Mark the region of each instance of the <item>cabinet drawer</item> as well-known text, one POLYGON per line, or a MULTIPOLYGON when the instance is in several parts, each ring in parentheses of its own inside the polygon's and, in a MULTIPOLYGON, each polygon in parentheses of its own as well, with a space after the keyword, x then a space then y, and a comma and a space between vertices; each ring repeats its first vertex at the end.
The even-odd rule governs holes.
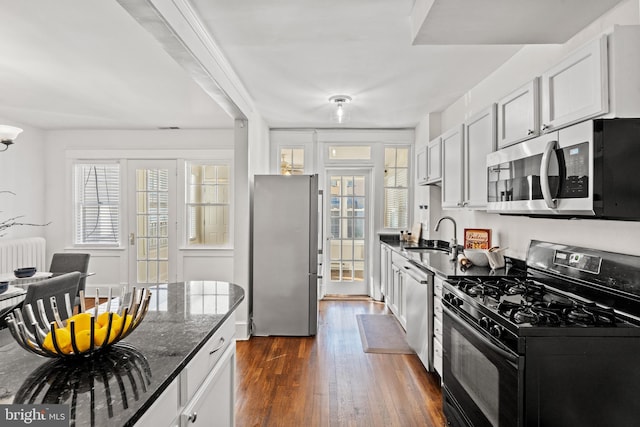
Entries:
POLYGON ((439 342, 434 340, 434 355, 433 360, 434 364, 434 368, 439 375, 442 376, 442 364, 443 366, 442 357, 442 346, 439 342))
POLYGON ((235 318, 232 314, 199 351, 193 359, 188 364, 186 370, 186 396, 183 394, 183 403, 191 399, 196 391, 229 345, 233 342, 235 333, 235 318))
MULTIPOLYGON (((134 427, 149 427, 162 425, 166 425, 167 420, 174 420, 178 415, 178 381, 174 380, 162 393, 146 412, 142 416, 136 423, 134 427)), ((175 422, 169 425, 174 426, 175 422)))
POLYGON ((221 355, 218 362, 206 377, 202 385, 197 391, 194 396, 184 408, 180 416, 180 427, 232 427, 236 424, 234 415, 235 405, 235 343, 230 343, 221 355))
POLYGON ((436 296, 435 298, 434 296, 434 315, 435 319, 440 319, 441 322, 442 318, 442 314, 443 310, 441 298, 436 296))
POLYGON ((440 341, 441 343, 442 341, 442 332, 443 330, 442 323, 439 318, 434 318, 434 325, 433 329, 434 337, 440 341))

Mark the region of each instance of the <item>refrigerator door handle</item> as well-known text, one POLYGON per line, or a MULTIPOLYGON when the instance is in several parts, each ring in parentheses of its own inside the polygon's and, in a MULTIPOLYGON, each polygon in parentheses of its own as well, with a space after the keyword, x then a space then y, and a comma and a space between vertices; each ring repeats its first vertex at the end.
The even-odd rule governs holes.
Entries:
POLYGON ((323 241, 324 231, 324 194, 323 190, 319 190, 318 192, 320 200, 319 204, 320 222, 320 237, 318 240, 319 243, 318 254, 322 255, 323 253, 323 248, 324 246, 322 242, 323 241))

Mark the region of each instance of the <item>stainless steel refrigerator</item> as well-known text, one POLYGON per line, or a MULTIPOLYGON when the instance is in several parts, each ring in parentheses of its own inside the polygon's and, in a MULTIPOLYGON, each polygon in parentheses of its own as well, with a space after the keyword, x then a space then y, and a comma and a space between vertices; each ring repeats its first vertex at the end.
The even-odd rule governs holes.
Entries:
POLYGON ((315 335, 317 331, 318 267, 319 241, 319 196, 317 175, 255 175, 252 202, 252 279, 250 308, 253 335, 306 336, 315 335))

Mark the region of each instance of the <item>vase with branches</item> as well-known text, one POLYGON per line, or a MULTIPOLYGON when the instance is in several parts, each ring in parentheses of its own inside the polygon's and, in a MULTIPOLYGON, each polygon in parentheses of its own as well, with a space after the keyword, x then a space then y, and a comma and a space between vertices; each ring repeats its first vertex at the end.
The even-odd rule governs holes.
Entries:
MULTIPOLYGON (((43 224, 38 224, 20 221, 20 219, 24 217, 24 215, 19 215, 21 216, 16 216, 1 220, 0 221, 0 237, 4 236, 6 230, 15 226, 34 226, 39 227, 46 226, 50 224, 50 222, 43 224)), ((5 190, 0 192, 0 194, 7 193, 5 194, 16 195, 12 191, 5 190)))

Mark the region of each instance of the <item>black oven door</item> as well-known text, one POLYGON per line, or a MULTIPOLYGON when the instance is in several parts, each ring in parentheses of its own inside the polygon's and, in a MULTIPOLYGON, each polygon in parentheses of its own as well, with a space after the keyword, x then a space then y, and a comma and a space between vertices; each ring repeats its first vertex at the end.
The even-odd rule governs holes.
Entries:
POLYGON ((445 302, 443 322, 443 357, 444 411, 449 424, 458 427, 513 427, 522 425, 523 392, 522 369, 524 365, 524 356, 519 356, 500 344, 472 322, 464 319, 464 315, 445 302))

